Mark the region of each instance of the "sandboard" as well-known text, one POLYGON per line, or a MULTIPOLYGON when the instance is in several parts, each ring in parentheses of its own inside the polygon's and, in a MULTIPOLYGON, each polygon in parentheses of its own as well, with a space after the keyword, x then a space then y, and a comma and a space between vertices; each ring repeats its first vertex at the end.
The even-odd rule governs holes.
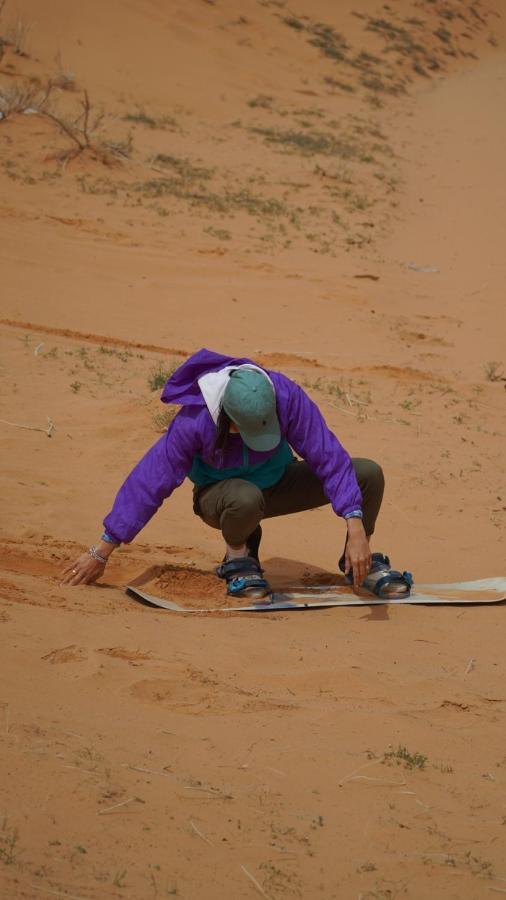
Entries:
POLYGON ((192 608, 183 606, 169 600, 153 596, 133 586, 127 586, 126 591, 127 595, 146 605, 180 613, 233 612, 264 612, 316 609, 345 606, 406 605, 475 606, 506 603, 506 576, 473 581, 437 584, 426 584, 418 585, 408 598, 388 599, 375 597, 368 595, 358 596, 345 585, 329 585, 309 587, 305 586, 284 592, 274 592, 268 600, 246 605, 215 608, 192 608))

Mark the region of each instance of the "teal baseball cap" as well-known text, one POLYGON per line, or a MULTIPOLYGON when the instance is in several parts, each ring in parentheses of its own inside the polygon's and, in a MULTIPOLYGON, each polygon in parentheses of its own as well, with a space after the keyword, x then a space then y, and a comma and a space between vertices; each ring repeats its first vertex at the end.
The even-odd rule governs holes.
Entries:
POLYGON ((268 376, 259 370, 240 368, 231 372, 223 397, 223 408, 227 414, 237 427, 240 435, 244 442, 250 449, 260 452, 270 451, 280 443, 281 432, 276 410, 276 398, 274 388, 268 376))

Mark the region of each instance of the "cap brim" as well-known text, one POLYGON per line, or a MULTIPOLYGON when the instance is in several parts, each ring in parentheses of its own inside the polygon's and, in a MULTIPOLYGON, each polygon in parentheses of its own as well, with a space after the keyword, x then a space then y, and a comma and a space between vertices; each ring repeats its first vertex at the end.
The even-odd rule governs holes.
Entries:
POLYGON ((251 449, 258 452, 267 452, 274 449, 279 445, 281 438, 281 432, 276 413, 268 419, 265 429, 262 433, 253 434, 240 430, 239 433, 246 446, 251 449))

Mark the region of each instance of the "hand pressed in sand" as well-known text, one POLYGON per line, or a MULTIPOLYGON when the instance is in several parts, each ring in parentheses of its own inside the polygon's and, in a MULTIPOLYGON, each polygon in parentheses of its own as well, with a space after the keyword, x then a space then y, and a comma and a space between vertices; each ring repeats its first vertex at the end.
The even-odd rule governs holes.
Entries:
MULTIPOLYGON (((87 552, 81 555, 70 565, 63 570, 61 584, 69 584, 73 585, 94 583, 98 578, 102 576, 105 570, 106 563, 96 559, 87 552)), ((107 559, 116 547, 116 546, 101 540, 95 548, 101 556, 107 559)))

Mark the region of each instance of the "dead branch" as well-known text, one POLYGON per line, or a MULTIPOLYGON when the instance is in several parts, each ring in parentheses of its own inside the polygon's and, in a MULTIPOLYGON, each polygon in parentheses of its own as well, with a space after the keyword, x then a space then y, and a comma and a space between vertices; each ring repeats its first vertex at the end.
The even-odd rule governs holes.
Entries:
POLYGON ((28 430, 38 431, 44 433, 49 437, 51 437, 55 427, 50 417, 47 417, 47 421, 48 423, 46 428, 44 428, 15 423, 2 419, 0 419, 0 423, 6 424, 10 426, 28 430))
POLYGON ((43 115, 55 123, 67 137, 77 145, 77 153, 82 152, 88 145, 82 142, 78 136, 74 127, 66 122, 63 118, 48 110, 44 110, 41 115, 43 115))
POLYGON ((86 146, 90 147, 90 140, 88 132, 89 117, 90 109, 90 104, 88 92, 85 89, 84 94, 84 99, 82 102, 84 113, 84 117, 83 126, 82 130, 86 144, 86 146))

